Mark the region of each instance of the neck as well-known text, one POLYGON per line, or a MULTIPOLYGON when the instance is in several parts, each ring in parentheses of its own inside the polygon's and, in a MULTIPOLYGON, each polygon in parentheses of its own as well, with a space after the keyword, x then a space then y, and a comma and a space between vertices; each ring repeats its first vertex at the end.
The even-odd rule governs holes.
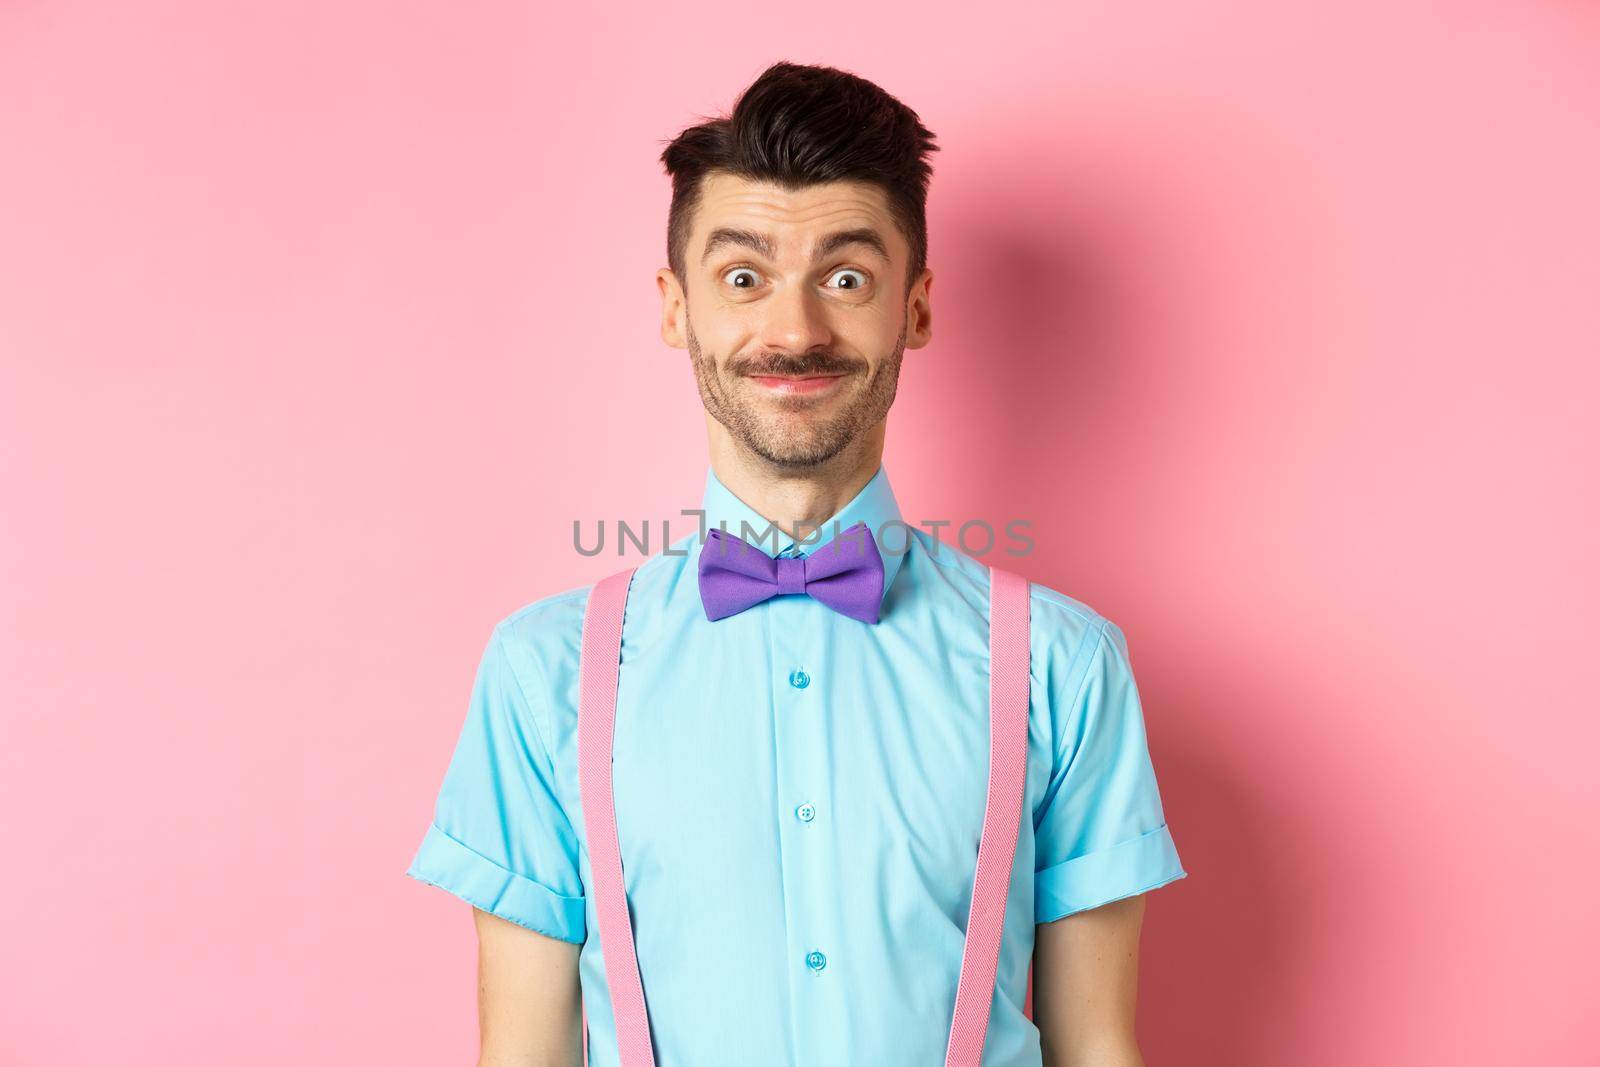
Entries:
POLYGON ((808 467, 783 467, 771 463, 734 441, 720 423, 711 422, 710 461, 714 474, 733 494, 787 535, 798 540, 811 533, 838 513, 874 477, 882 462, 884 431, 883 421, 830 460, 808 467))

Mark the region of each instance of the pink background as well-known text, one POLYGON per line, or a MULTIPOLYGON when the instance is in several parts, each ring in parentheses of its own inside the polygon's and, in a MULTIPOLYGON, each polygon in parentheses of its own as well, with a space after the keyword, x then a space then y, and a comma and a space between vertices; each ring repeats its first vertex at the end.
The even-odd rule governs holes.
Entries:
POLYGON ((519 5, 22 3, 0 6, 0 701, 1 901, 0 1062, 24 1064, 469 1063, 475 1050, 475 948, 468 907, 402 876, 427 823, 489 626, 519 605, 616 569, 570 549, 573 518, 663 518, 698 503, 705 462, 700 408, 683 355, 658 341, 652 272, 665 257, 661 140, 731 99, 772 59, 831 62, 873 78, 914 106, 943 141, 930 205, 937 340, 908 358, 886 458, 911 518, 1031 518, 1039 544, 1025 571, 1107 613, 1128 633, 1170 821, 1190 878, 1150 896, 1139 1025, 1151 1064, 1268 1065, 1595 1063, 1596 904, 1595 502, 1600 13, 1583 3, 1352 3, 1290 13, 1277 3, 1074 4, 1051 13, 873 4, 701 9, 672 4, 609 12, 519 5))

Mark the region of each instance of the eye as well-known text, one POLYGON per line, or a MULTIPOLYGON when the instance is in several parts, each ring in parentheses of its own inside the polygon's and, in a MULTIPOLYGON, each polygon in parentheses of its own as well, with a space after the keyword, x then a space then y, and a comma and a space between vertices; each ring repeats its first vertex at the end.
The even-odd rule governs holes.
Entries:
POLYGON ((863 289, 868 283, 868 277, 864 271, 852 268, 838 270, 830 277, 830 281, 836 281, 839 289, 849 291, 863 289))
POLYGON ((747 267, 737 267, 727 272, 723 277, 724 282, 735 288, 750 289, 758 285, 760 276, 753 270, 747 267))

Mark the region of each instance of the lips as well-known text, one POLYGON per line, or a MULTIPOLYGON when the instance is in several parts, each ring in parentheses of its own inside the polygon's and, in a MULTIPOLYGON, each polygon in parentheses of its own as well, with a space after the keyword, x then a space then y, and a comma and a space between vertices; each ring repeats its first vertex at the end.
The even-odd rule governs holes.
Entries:
POLYGON ((823 391, 833 386, 846 375, 840 374, 793 376, 771 375, 750 375, 750 380, 762 387, 778 393, 790 395, 815 393, 823 391))

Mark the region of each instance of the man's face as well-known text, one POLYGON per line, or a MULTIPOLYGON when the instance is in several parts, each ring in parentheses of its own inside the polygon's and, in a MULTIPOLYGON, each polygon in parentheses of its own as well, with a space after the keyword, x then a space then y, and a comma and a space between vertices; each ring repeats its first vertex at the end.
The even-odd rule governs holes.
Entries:
POLYGON ((927 295, 932 273, 925 270, 908 294, 909 245, 893 221, 882 189, 868 183, 836 182, 789 191, 715 171, 705 179, 684 254, 684 278, 664 269, 657 274, 663 297, 663 337, 671 346, 688 348, 706 410, 739 443, 772 464, 788 468, 813 467, 827 462, 884 419, 894 398, 903 350, 923 346, 930 337, 927 295))

